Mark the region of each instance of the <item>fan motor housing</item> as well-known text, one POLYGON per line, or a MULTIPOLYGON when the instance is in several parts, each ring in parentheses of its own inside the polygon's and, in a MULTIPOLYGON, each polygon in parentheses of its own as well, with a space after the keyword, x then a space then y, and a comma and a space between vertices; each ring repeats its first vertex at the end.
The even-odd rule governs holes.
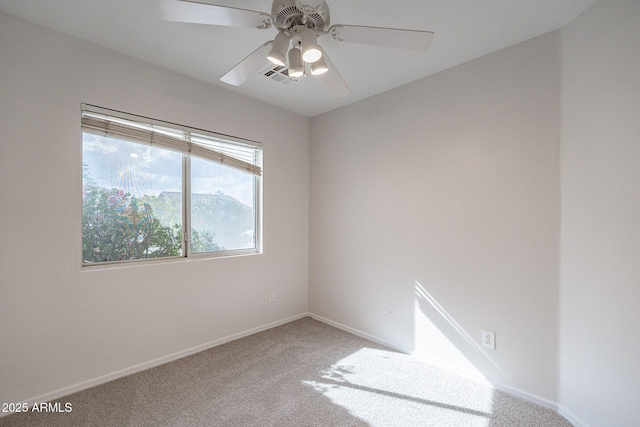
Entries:
POLYGON ((275 20, 275 26, 282 30, 289 30, 298 25, 303 25, 318 31, 324 31, 328 28, 330 15, 328 6, 325 1, 318 10, 306 15, 306 22, 305 19, 305 14, 296 4, 296 0, 274 0, 272 7, 272 16, 275 20))

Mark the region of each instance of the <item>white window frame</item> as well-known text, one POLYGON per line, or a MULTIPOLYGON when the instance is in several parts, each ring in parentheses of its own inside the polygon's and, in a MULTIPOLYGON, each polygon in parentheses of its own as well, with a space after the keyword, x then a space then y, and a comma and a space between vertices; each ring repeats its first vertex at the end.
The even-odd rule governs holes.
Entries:
POLYGON ((90 133, 101 136, 110 136, 135 143, 144 144, 182 153, 182 227, 183 233, 182 254, 178 256, 86 263, 82 260, 82 267, 96 267, 114 264, 127 264, 147 262, 158 262, 194 258, 218 258, 262 253, 262 144, 259 142, 128 113, 83 103, 81 107, 81 133, 90 133), (191 230, 191 156, 222 164, 254 175, 254 219, 255 223, 254 248, 195 253, 191 252, 190 238, 191 230), (249 157, 249 152, 255 153, 249 157), (141 126, 136 130, 135 125, 141 126))

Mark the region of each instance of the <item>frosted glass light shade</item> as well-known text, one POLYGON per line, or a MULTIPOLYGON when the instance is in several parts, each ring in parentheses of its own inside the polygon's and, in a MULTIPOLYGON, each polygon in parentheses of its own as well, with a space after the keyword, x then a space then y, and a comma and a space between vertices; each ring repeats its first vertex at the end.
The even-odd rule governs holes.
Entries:
POLYGON ((275 38, 272 50, 268 53, 267 57, 270 61, 276 65, 281 66, 285 66, 286 62, 286 57, 287 51, 289 47, 289 38, 285 35, 283 33, 279 33, 275 38))
POLYGON ((314 75, 320 75, 325 73, 328 71, 328 67, 324 59, 324 54, 319 60, 312 64, 310 68, 311 70, 311 74, 314 75))
POLYGON ((319 60, 322 56, 322 51, 316 40, 316 34, 314 30, 310 28, 308 28, 303 31, 301 36, 302 48, 302 58, 305 62, 309 63, 313 63, 319 60))
POLYGON ((289 52, 289 76, 296 78, 304 76, 304 64, 302 61, 302 56, 300 50, 296 48, 292 48, 289 52))

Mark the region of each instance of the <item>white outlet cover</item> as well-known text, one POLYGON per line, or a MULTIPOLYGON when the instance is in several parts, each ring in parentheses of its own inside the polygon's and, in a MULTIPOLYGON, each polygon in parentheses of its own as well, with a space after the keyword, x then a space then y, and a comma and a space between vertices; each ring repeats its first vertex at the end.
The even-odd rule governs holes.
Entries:
POLYGON ((482 330, 482 346, 487 348, 494 349, 495 349, 495 332, 487 330, 482 330))

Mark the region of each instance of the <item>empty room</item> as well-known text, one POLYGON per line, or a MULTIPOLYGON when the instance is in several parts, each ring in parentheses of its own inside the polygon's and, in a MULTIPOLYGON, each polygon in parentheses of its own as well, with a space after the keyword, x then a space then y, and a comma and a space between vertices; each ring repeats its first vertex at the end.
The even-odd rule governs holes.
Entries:
POLYGON ((633 427, 640 423, 640 0, 321 1, 187 0, 0 0, 0 426, 520 426, 633 427))

